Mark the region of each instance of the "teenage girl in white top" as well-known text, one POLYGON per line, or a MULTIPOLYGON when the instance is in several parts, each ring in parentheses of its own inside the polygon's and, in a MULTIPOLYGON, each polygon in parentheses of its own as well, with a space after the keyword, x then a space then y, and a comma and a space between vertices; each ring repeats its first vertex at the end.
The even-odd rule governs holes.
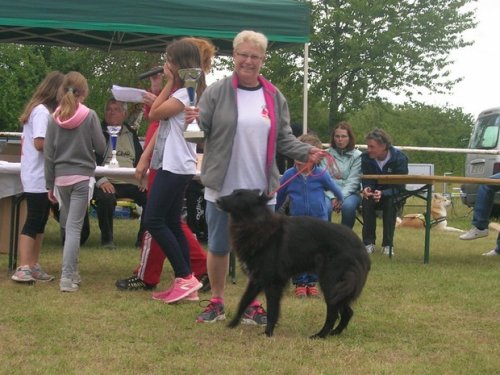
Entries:
POLYGON ((50 115, 57 106, 57 91, 63 80, 64 75, 56 70, 47 75, 37 88, 20 117, 20 121, 23 126, 21 164, 21 179, 27 203, 27 218, 19 237, 19 262, 20 266, 12 276, 12 280, 19 282, 50 281, 54 280, 54 276, 48 274, 40 267, 39 258, 43 240, 45 226, 48 219, 50 204, 47 191, 45 186, 43 149, 45 136, 50 115))
MULTIPOLYGON (((161 123, 159 131, 166 135, 161 168, 158 170, 150 191, 144 221, 144 226, 161 247, 172 266, 175 276, 175 280, 171 288, 162 294, 162 300, 167 303, 172 303, 182 299, 197 299, 197 291, 202 285, 191 273, 189 253, 187 242, 181 227, 181 212, 183 205, 185 189, 196 173, 196 144, 188 142, 183 137, 185 122, 184 108, 190 105, 190 100, 187 88, 181 88, 170 95, 173 86, 184 86, 178 73, 178 69, 193 68, 201 68, 200 57, 198 47, 181 39, 170 44, 167 49, 167 62, 164 68, 164 73, 167 79, 167 83, 152 105, 150 112, 150 119, 167 120, 161 123)), ((195 94, 199 97, 206 86, 203 72, 195 94)))

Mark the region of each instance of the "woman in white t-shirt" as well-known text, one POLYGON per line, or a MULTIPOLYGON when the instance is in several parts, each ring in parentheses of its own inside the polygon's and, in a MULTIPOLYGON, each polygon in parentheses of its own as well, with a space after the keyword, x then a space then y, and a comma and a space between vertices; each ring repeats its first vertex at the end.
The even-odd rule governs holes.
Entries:
POLYGON ((175 275, 175 280, 172 287, 161 293, 156 293, 153 297, 169 304, 183 299, 198 300, 197 291, 203 285, 192 275, 188 247, 181 225, 181 215, 186 187, 196 173, 196 144, 186 141, 183 136, 185 125, 184 107, 191 105, 190 95, 193 100, 201 95, 206 86, 204 74, 201 68, 199 49, 193 44, 183 40, 176 40, 167 47, 167 62, 164 67, 164 74, 168 81, 152 105, 149 116, 151 120, 162 120, 158 133, 158 139, 164 139, 163 156, 159 169, 149 192, 148 203, 145 213, 144 226, 160 246, 171 264, 175 275), (187 68, 200 68, 201 76, 198 82, 196 93, 192 90, 190 94, 186 88, 181 88, 170 94, 174 86, 181 87, 185 85, 177 71, 187 68))
POLYGON ((57 91, 63 80, 64 75, 56 70, 47 75, 37 88, 20 117, 20 121, 23 126, 21 164, 21 179, 27 204, 27 218, 19 238, 19 262, 20 266, 12 276, 12 280, 19 282, 52 281, 54 276, 47 274, 41 267, 39 263, 39 257, 42 244, 45 226, 48 219, 50 204, 45 183, 44 170, 44 156, 43 152, 44 140, 50 115, 57 106, 57 91))

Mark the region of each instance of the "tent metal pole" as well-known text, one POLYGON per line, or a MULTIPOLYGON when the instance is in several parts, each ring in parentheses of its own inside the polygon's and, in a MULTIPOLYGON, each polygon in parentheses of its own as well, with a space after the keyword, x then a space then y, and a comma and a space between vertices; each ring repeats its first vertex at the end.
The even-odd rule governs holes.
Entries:
POLYGON ((309 48, 309 44, 305 42, 304 49, 304 70, 303 105, 303 134, 307 134, 308 124, 308 62, 309 48))

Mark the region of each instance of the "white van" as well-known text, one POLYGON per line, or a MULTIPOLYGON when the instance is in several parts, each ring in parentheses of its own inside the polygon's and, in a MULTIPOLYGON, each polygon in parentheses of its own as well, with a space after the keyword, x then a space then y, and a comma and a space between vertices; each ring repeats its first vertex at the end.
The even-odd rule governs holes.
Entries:
MULTIPOLYGON (((500 107, 496 107, 481 112, 476 121, 468 147, 470 149, 500 150, 500 107)), ((486 178, 492 175, 500 172, 500 155, 478 154, 467 154, 465 168, 465 177, 471 177, 486 178)), ((474 206, 478 184, 464 184, 462 187, 462 199, 463 203, 470 207, 474 206)), ((500 192, 495 195, 495 212, 500 213, 500 192)))

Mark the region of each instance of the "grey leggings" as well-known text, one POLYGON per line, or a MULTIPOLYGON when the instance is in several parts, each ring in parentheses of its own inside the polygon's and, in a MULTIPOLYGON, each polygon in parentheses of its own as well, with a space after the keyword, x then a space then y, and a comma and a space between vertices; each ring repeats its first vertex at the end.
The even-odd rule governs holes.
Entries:
POLYGON ((72 185, 66 186, 58 186, 61 202, 61 207, 60 222, 61 228, 65 228, 65 239, 63 253, 62 271, 61 278, 65 278, 72 279, 74 273, 78 271, 78 262, 79 256, 81 231, 88 206, 89 192, 89 181, 85 180, 72 185))

